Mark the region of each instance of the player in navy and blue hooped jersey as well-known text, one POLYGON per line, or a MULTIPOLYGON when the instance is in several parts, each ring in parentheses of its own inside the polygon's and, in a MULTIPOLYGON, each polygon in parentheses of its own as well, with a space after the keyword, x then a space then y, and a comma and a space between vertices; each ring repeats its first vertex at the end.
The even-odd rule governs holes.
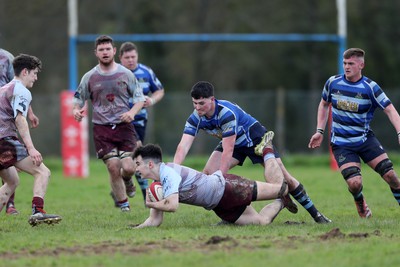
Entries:
POLYGON ((317 123, 317 132, 312 136, 309 144, 309 148, 315 148, 320 146, 328 117, 328 107, 332 106, 331 146, 337 163, 353 197, 360 217, 367 218, 373 216, 366 202, 362 192, 363 187, 362 182, 360 158, 382 176, 384 180, 388 183, 395 198, 400 205, 400 180, 393 169, 393 165, 385 151, 371 129, 370 123, 377 108, 383 110, 396 130, 400 142, 400 118, 397 111, 389 99, 377 83, 362 75, 362 70, 365 65, 364 60, 365 52, 358 48, 350 48, 344 52, 343 58, 344 74, 333 76, 328 79, 322 91, 322 98, 318 108, 317 123))
MULTIPOLYGON (((249 157, 253 164, 262 164, 264 167, 264 175, 265 179, 272 183, 278 183, 272 178, 281 173, 288 184, 290 194, 307 210, 317 223, 329 223, 331 221, 319 212, 304 189, 303 185, 292 176, 286 169, 276 149, 272 149, 269 151, 264 149, 267 135, 267 129, 257 120, 237 105, 227 100, 217 100, 214 96, 214 88, 211 83, 204 81, 200 81, 193 86, 191 90, 192 101, 195 109, 186 122, 182 138, 177 148, 174 158, 174 163, 181 164, 184 160, 198 132, 201 130, 222 140, 211 155, 203 171, 204 172, 210 174, 220 169, 224 175, 232 168, 237 165, 242 165, 245 159, 249 157), (266 168, 266 161, 272 157, 276 159, 277 163, 276 168, 266 168)), ((287 207, 290 212, 297 213, 297 206, 292 202, 288 195, 287 203, 292 203, 287 207)))
MULTIPOLYGON (((156 76, 152 69, 144 64, 138 63, 138 50, 135 44, 129 42, 125 42, 120 46, 119 53, 119 57, 121 64, 133 72, 142 88, 146 100, 144 106, 136 115, 132 123, 134 126, 139 139, 141 143, 140 145, 144 143, 145 136, 148 117, 147 107, 153 106, 163 98, 164 94, 164 87, 156 76)), ((136 174, 136 178, 141 188, 142 194, 145 200, 146 194, 146 190, 148 186, 148 183, 147 179, 143 179, 136 174)), ((129 105, 133 106, 132 101, 129 105)))

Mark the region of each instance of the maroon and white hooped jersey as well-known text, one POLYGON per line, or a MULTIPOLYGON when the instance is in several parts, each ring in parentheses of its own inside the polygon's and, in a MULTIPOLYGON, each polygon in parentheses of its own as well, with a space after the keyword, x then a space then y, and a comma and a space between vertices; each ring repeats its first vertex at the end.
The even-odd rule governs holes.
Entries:
POLYGON ((9 137, 18 137, 17 133, 17 129, 15 123, 15 119, 19 111, 26 118, 28 110, 30 104, 32 100, 32 96, 30 91, 18 80, 14 79, 9 83, 0 88, 0 138, 9 137))

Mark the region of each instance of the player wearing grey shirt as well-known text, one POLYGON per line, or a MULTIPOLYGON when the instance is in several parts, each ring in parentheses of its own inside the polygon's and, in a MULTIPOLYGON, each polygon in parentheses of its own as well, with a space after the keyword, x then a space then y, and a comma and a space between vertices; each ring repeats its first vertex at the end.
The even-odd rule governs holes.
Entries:
MULTIPOLYGON (((152 203, 149 197, 146 198, 146 206, 150 208, 150 215, 143 223, 136 226, 138 228, 156 226, 162 225, 163 217, 163 212, 175 212, 178 208, 180 203, 203 207, 208 210, 212 210, 222 219, 227 222, 240 225, 253 224, 265 225, 270 224, 284 206, 281 198, 288 194, 287 183, 275 184, 250 180, 233 174, 225 174, 224 177, 220 171, 208 175, 187 167, 172 163, 163 163, 161 148, 153 144, 148 144, 137 149, 134 153, 133 157, 136 163, 136 170, 145 178, 161 182, 163 189, 163 199, 152 203), (258 213, 251 205, 251 201, 266 200, 271 200, 276 199, 271 203, 266 206, 258 213)), ((277 161, 274 157, 270 161, 277 161)))
POLYGON ((112 192, 116 200, 116 206, 122 209, 120 211, 130 211, 130 205, 127 197, 133 197, 135 194, 135 188, 132 180, 132 176, 135 171, 135 166, 131 157, 137 145, 137 139, 134 127, 131 123, 135 116, 143 107, 145 98, 137 80, 132 72, 114 61, 116 50, 111 37, 104 35, 98 37, 95 42, 95 54, 98 60, 98 64, 84 75, 79 86, 76 91, 74 97, 73 115, 76 121, 81 121, 85 115, 84 105, 86 100, 90 100, 92 104, 92 110, 93 134, 96 152, 98 158, 103 160, 109 173, 112 192), (131 97, 135 104, 132 108, 128 105, 131 97))
POLYGON ((0 48, 0 86, 2 86, 8 83, 12 80, 14 76, 14 72, 12 64, 14 57, 12 54, 5 50, 0 48))

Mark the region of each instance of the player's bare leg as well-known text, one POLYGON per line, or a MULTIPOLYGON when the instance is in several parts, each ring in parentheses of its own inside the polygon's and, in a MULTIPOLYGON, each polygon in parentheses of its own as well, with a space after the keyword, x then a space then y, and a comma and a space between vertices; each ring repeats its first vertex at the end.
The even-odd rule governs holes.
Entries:
POLYGON ((261 225, 267 225, 271 223, 276 217, 283 208, 284 207, 281 200, 277 199, 271 203, 267 205, 258 213, 251 205, 247 206, 247 207, 243 213, 235 223, 235 224, 242 225, 256 224, 261 225))
POLYGON ((121 163, 119 158, 118 157, 114 157, 106 160, 105 163, 107 167, 109 174, 110 183, 116 202, 123 212, 128 211, 130 211, 130 207, 128 199, 126 193, 125 185, 121 175, 121 163))
MULTIPOLYGON (((275 184, 281 185, 285 182, 284 176, 280 167, 275 157, 275 154, 272 142, 274 136, 274 132, 268 130, 264 135, 261 141, 255 148, 255 153, 263 157, 264 161, 264 174, 266 181, 275 184)), ((292 201, 289 195, 285 195, 282 199, 284 205, 289 211, 293 213, 297 213, 298 211, 297 205, 292 201)))
POLYGON ((50 178, 51 173, 49 169, 42 163, 38 166, 33 163, 31 158, 28 156, 15 164, 15 167, 33 176, 34 178, 33 188, 32 209, 32 214, 29 219, 28 222, 31 226, 35 226, 41 224, 56 224, 63 220, 61 216, 53 214, 47 214, 44 208, 44 200, 50 178))
POLYGON ((19 183, 19 179, 18 174, 15 168, 11 167, 11 168, 0 170, 0 174, 3 179, 3 184, 0 188, 0 212, 1 212, 3 208, 8 201, 10 197, 15 191, 19 183))

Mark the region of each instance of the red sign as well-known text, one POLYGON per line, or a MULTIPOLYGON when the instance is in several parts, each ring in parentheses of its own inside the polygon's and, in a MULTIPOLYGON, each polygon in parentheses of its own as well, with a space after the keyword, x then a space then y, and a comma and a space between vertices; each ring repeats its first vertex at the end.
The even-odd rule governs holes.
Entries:
POLYGON ((61 131, 63 174, 67 177, 79 177, 83 178, 88 176, 89 173, 88 168, 89 159, 88 142, 88 119, 86 115, 81 122, 77 122, 74 118, 72 112, 72 103, 74 92, 68 91, 63 91, 61 94, 61 131))

